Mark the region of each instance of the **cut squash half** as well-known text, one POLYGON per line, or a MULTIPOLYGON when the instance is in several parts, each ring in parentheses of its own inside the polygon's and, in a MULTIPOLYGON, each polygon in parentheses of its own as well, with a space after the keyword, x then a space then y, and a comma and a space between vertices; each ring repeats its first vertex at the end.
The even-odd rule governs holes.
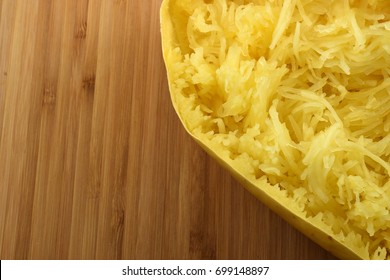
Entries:
POLYGON ((172 103, 185 129, 206 151, 228 170, 255 196, 287 221, 330 252, 342 259, 390 259, 390 60, 390 6, 387 0, 208 0, 164 0, 161 7, 161 26, 163 55, 166 66, 172 103))

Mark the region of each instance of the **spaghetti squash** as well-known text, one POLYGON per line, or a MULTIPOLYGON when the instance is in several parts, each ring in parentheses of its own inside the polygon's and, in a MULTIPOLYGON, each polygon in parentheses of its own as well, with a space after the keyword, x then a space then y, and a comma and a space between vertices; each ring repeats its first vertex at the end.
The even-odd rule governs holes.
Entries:
POLYGON ((384 0, 164 0, 161 10, 163 53, 166 64, 172 101, 176 110, 186 129, 207 151, 233 172, 253 194, 314 240, 341 258, 390 259, 390 72, 390 1, 384 0))

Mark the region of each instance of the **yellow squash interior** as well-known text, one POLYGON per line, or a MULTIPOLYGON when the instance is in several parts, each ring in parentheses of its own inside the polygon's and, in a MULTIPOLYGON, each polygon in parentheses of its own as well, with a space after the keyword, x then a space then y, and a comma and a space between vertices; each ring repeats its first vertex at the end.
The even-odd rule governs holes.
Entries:
POLYGON ((207 151, 233 172, 251 192, 318 243, 342 258, 390 259, 390 134, 390 0, 216 0, 164 0, 161 11, 163 50, 173 104, 186 129, 207 151))

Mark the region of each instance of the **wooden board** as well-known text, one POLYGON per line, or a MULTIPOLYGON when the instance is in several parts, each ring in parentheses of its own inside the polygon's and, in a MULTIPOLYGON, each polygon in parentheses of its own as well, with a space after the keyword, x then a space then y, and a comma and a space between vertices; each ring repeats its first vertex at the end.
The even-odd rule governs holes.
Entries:
POLYGON ((0 259, 327 259, 333 257, 287 224, 248 193, 223 169, 194 143, 181 126, 170 102, 160 44, 159 23, 159 8, 161 0, 140 1, 136 0, 0 0, 0 259))

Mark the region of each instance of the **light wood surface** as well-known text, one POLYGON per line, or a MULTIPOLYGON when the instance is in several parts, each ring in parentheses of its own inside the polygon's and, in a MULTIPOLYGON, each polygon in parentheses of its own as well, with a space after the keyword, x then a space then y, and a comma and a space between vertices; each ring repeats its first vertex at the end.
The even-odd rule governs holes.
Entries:
POLYGON ((211 158, 185 133, 171 105, 160 47, 159 20, 160 0, 0 0, 0 259, 326 259, 332 256, 291 227, 254 198, 211 158))

